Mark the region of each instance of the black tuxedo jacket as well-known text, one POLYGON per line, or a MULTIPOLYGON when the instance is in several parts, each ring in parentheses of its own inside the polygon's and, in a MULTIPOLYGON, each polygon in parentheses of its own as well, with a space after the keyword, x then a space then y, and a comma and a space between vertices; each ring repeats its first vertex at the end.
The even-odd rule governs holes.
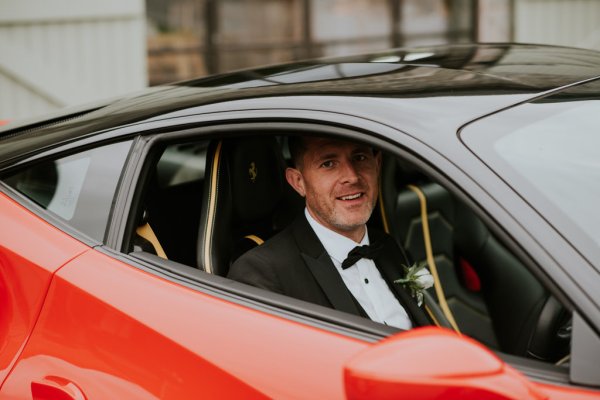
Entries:
MULTIPOLYGON (((290 226, 263 244, 245 253, 230 267, 228 278, 296 298, 364 317, 368 317, 345 285, 342 278, 303 213, 290 226)), ((392 237, 380 231, 369 229, 370 242, 380 241, 384 242, 384 247, 374 261, 378 269, 396 297, 408 313, 414 326, 431 325, 430 321, 425 313, 411 296, 398 284, 392 282, 405 276, 401 264, 407 264, 405 256, 392 237)))

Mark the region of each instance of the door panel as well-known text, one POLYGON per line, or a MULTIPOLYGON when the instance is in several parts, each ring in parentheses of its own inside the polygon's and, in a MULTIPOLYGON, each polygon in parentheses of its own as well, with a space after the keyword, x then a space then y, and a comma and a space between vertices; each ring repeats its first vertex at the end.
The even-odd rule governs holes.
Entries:
POLYGON ((89 248, 50 225, 0 192, 0 382, 4 381, 18 354, 31 332, 39 313, 54 272, 71 259, 89 248))
POLYGON ((77 387, 88 399, 115 398, 143 398, 179 399, 204 397, 239 398, 286 397, 343 398, 342 365, 351 356, 366 347, 367 343, 285 320, 221 300, 157 277, 92 250, 75 259, 57 273, 34 333, 15 368, 2 390, 2 394, 16 398, 31 398, 32 383, 50 385, 57 381, 77 387))

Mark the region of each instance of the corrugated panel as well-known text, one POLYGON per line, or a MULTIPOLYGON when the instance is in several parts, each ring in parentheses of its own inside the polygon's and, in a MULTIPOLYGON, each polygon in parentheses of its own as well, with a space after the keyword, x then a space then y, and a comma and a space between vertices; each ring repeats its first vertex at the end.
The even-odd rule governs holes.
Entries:
POLYGON ((521 42, 562 45, 596 49, 600 51, 600 1, 596 0, 515 0, 515 40, 521 42))
POLYGON ((10 77, 0 73, 0 120, 5 119, 11 120, 29 115, 40 115, 57 108, 57 106, 33 91, 17 82, 10 77))
MULTIPOLYGON (((40 114, 64 106, 78 104, 118 95, 142 88, 147 85, 145 34, 145 21, 143 5, 137 14, 131 14, 131 5, 125 6, 126 1, 122 1, 127 13, 119 14, 115 11, 116 3, 111 3, 111 10, 104 15, 83 15, 63 20, 54 16, 44 22, 42 13, 36 13, 34 18, 28 19, 26 15, 15 16, 15 21, 8 21, 4 18, 0 19, 0 112, 0 118, 16 119, 40 114)), ((52 2, 35 3, 35 7, 53 7, 52 2)), ((132 0, 134 4, 139 4, 139 0, 132 0)))

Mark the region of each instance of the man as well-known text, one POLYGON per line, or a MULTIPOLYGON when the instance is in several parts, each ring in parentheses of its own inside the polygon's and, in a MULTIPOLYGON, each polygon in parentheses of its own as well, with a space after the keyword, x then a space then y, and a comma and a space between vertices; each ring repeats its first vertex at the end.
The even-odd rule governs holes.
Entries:
POLYGON ((403 277, 402 264, 409 265, 405 255, 392 238, 384 233, 367 229, 366 224, 377 202, 379 172, 381 167, 381 153, 364 144, 328 138, 308 137, 290 137, 290 150, 295 167, 286 169, 286 180, 305 200, 306 210, 289 227, 263 244, 244 254, 232 265, 228 276, 233 279, 293 297, 370 318, 375 321, 405 329, 430 323, 424 312, 403 288, 394 281, 403 277), (355 247, 369 245, 374 245, 351 252, 355 247), (351 258, 356 253, 366 253, 351 258))

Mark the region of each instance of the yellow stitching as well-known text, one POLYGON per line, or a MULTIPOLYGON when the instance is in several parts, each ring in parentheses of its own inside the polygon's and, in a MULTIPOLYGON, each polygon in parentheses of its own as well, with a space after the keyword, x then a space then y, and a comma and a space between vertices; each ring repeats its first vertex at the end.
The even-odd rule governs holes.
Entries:
POLYGON ((205 272, 212 273, 213 271, 210 255, 210 250, 212 242, 212 234, 214 223, 216 203, 218 181, 217 180, 222 141, 219 141, 215 153, 213 160, 209 202, 209 207, 207 221, 207 225, 205 231, 204 256, 205 266, 205 272))
POLYGON ((416 193, 420 201, 421 209, 421 215, 425 248, 427 257, 427 262, 431 270, 431 273, 434 279, 435 285, 434 285, 437 297, 443 312, 446 317, 456 332, 460 333, 458 327, 447 303, 446 300, 433 256, 428 220, 427 208, 425 195, 423 193, 419 188, 413 185, 406 185, 409 189, 416 193))

